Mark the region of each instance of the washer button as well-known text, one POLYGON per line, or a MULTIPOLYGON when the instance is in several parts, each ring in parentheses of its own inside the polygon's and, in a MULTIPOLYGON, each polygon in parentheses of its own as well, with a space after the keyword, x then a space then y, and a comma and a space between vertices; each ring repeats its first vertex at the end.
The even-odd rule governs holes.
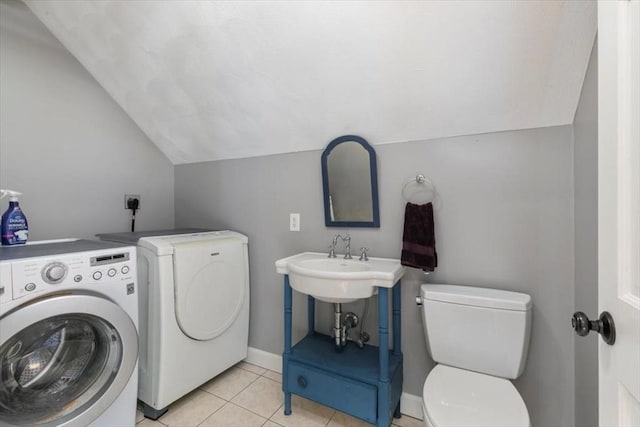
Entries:
POLYGON ((34 283, 27 283, 29 284, 25 285, 25 290, 30 292, 36 289, 36 284, 34 283))
POLYGON ((121 269, 122 274, 127 274, 130 270, 128 266, 123 266, 121 269))
POLYGON ((99 271, 95 271, 97 272, 94 272, 92 276, 94 280, 100 280, 102 277, 102 273, 99 271))
POLYGON ((80 275, 75 275, 74 277, 74 281, 77 283, 81 281, 82 280, 82 276, 80 275))
POLYGON ((113 277, 115 276, 117 272, 115 268, 112 268, 108 270, 108 275, 109 277, 113 277))

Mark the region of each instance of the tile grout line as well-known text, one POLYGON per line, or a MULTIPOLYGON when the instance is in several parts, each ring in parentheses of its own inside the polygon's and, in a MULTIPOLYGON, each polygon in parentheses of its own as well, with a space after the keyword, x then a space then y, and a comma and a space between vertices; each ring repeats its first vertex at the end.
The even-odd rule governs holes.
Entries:
MULTIPOLYGON (((223 401, 224 403, 218 408, 205 417, 206 418, 196 425, 198 426, 202 425, 205 421, 218 412, 228 404, 231 404, 236 407, 247 411, 266 420, 263 425, 269 421, 279 425, 270 419, 277 412, 279 407, 270 417, 266 418, 262 415, 256 413, 249 409, 235 403, 231 401, 258 380, 261 376, 268 380, 278 383, 278 382, 264 375, 270 370, 253 365, 260 369, 264 369, 264 371, 260 374, 242 366, 234 365, 237 368, 255 375, 257 376, 253 379, 239 391, 233 395, 230 399, 220 396, 203 388, 200 386, 193 390, 198 390, 223 401)), ((162 422, 161 417, 159 419, 151 421, 157 422, 163 426, 168 427, 168 425, 162 422)), ((148 418, 144 417, 139 421, 134 424, 136 425, 141 423, 148 418)))
POLYGON ((263 427, 266 423, 271 422, 273 424, 274 424, 279 427, 285 427, 280 424, 270 419, 268 419, 263 425, 263 427))
MULTIPOLYGON (((283 404, 273 412, 267 419, 267 421, 271 421, 271 422, 276 424, 280 427, 282 425, 278 423, 271 419, 278 413, 278 411, 284 407, 284 404, 283 404)), ((260 376, 266 379, 274 382, 278 384, 282 387, 282 382, 279 383, 271 378, 265 376, 266 373, 270 371, 269 369, 266 369, 264 373, 260 376)))
MULTIPOLYGON (((227 401, 224 399, 220 398, 220 399, 225 401, 226 402, 222 405, 220 407, 210 414, 203 420, 199 423, 198 423, 196 427, 198 427, 201 425, 212 416, 219 411, 229 403, 229 401, 227 401)), ((208 393, 212 395, 214 394, 208 393)), ((213 395, 216 397, 219 397, 217 396, 213 395)))
MULTIPOLYGON (((260 377, 264 377, 265 379, 280 385, 280 383, 270 378, 263 376, 265 374, 259 375, 254 372, 245 369, 245 371, 250 372, 258 376, 241 391, 234 395, 232 399, 236 397, 243 391, 248 388, 251 384, 255 383, 260 377)), ((231 400, 227 402, 231 403, 240 408, 248 411, 260 417, 265 418, 264 416, 255 412, 252 410, 236 403, 231 400)), ((267 421, 271 421, 275 423, 275 421, 271 420, 271 417, 277 413, 279 409, 283 407, 283 404, 270 415, 270 416, 266 418, 267 421)), ((238 367, 241 369, 243 368, 238 367)), ((276 424, 281 425, 277 423, 276 423, 276 424)))
MULTIPOLYGON (((276 414, 277 412, 284 408, 284 403, 278 407, 269 417, 268 419, 273 422, 276 422, 270 418, 273 418, 276 414)), ((277 424, 279 424, 278 422, 277 424)))
POLYGON ((325 425, 326 426, 328 426, 331 422, 331 420, 335 417, 338 412, 337 410, 334 410, 334 412, 325 425))
MULTIPOLYGON (((261 418, 265 418, 264 416, 255 412, 250 409, 244 407, 233 402, 229 401, 229 403, 239 408, 247 411, 251 413, 260 417, 261 418)), ((271 419, 267 418, 266 418, 265 423, 271 419)))
MULTIPOLYGON (((205 389, 200 388, 197 388, 208 393, 216 397, 224 400, 228 402, 230 402, 252 384, 259 378, 264 375, 260 375, 254 372, 244 369, 240 366, 234 365, 231 369, 236 368, 241 369, 246 372, 252 373, 252 374, 256 375, 256 378, 255 378, 248 383, 248 384, 235 394, 229 399, 228 400, 225 398, 215 394, 205 389)), ((207 383, 215 379, 217 377, 213 377, 215 378, 210 379, 207 383)))
POLYGON ((202 390, 214 396, 226 401, 226 402, 223 406, 207 417, 207 419, 215 413, 222 409, 227 403, 235 406, 239 408, 247 411, 262 418, 265 418, 265 421, 263 424, 270 421, 270 417, 274 415, 277 410, 267 418, 262 415, 255 412, 250 409, 240 405, 232 401, 236 397, 253 384, 260 378, 263 377, 266 379, 278 383, 272 379, 264 376, 270 370, 263 368, 259 369, 265 369, 263 373, 259 374, 253 371, 246 369, 242 366, 235 365, 234 367, 253 374, 257 376, 248 383, 248 384, 235 394, 228 400, 224 398, 206 390, 202 390))
POLYGON ((232 404, 235 406, 248 411, 263 418, 264 417, 248 409, 236 404, 232 402, 232 399, 236 397, 262 376, 238 366, 238 369, 242 369, 247 372, 253 373, 256 377, 248 383, 248 384, 235 394, 228 400, 225 398, 203 389, 199 389, 211 395, 224 401, 225 403, 219 408, 212 413, 200 423, 197 425, 199 426, 212 416, 223 408, 228 404, 232 404))
MULTIPOLYGON (((199 426, 218 412, 223 408, 229 404, 249 412, 260 417, 261 418, 265 418, 264 416, 256 413, 249 409, 235 403, 231 401, 258 380, 258 378, 263 377, 268 370, 261 374, 259 374, 243 367, 235 365, 230 369, 236 368, 241 369, 246 372, 256 375, 256 377, 252 380, 245 386, 228 400, 223 397, 213 393, 207 390, 199 388, 198 389, 225 402, 224 404, 210 414, 205 419, 201 421, 198 425, 199 426)), ((261 424, 263 425, 271 419, 267 418, 266 417, 265 422, 261 424)), ((271 379, 266 377, 264 378, 271 379)))

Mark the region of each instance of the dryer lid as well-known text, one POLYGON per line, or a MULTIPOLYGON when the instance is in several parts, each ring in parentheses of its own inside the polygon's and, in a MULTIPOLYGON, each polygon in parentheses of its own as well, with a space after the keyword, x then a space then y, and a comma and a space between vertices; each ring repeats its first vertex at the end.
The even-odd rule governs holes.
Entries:
POLYGON ((168 235, 145 237, 140 238, 138 242, 138 246, 143 247, 149 250, 157 256, 172 255, 175 251, 175 246, 179 244, 183 244, 233 238, 241 240, 244 244, 248 244, 248 239, 245 235, 232 231, 225 230, 219 231, 199 232, 187 234, 173 235, 168 235))
POLYGON ((183 333, 196 340, 210 340, 225 332, 236 320, 243 308, 248 297, 248 268, 245 245, 243 240, 231 236, 223 239, 186 241, 174 244, 173 264, 176 319, 183 333))
POLYGON ((512 383, 508 380, 479 373, 438 364, 429 374, 425 382, 423 390, 423 401, 426 414, 435 426, 442 427, 448 426, 471 427, 485 426, 500 427, 530 427, 530 421, 527 409, 522 398, 512 383))
POLYGON ((100 233, 95 236, 104 241, 109 241, 123 243, 132 245, 136 245, 141 238, 163 236, 200 233, 215 231, 210 229, 192 228, 181 228, 177 229, 149 230, 143 231, 111 233, 100 233))

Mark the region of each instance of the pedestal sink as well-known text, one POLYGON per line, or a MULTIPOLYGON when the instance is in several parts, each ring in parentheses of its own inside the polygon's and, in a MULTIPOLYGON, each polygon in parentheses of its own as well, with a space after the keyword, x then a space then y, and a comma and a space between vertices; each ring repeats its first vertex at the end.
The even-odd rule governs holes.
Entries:
POLYGON ((289 275, 291 287, 297 291, 314 297, 319 300, 332 303, 345 303, 372 296, 378 287, 392 288, 407 270, 401 265, 399 260, 383 258, 371 258, 367 261, 361 261, 356 258, 352 259, 343 259, 342 254, 335 258, 328 258, 327 253, 305 252, 293 256, 277 260, 275 264, 277 273, 289 275))
POLYGON ((333 408, 380 427, 389 427, 392 417, 400 417, 400 400, 403 388, 403 359, 401 348, 401 279, 406 270, 396 259, 370 258, 367 262, 356 259, 346 260, 340 255, 336 258, 329 258, 326 253, 305 252, 300 254, 278 260, 275 264, 278 273, 285 275, 283 291, 284 301, 283 309, 284 331, 283 370, 284 414, 291 415, 292 408, 291 401, 294 394, 333 408), (338 310, 341 304, 372 296, 378 290, 378 346, 366 344, 361 347, 348 344, 348 332, 338 310), (293 302, 292 289, 308 295, 307 302, 307 335, 292 346, 293 302), (332 338, 315 330, 315 310, 316 300, 333 303, 335 324, 332 338), (392 330, 393 336, 393 350, 389 350, 389 334, 392 330), (393 318, 393 328, 388 327, 393 318))

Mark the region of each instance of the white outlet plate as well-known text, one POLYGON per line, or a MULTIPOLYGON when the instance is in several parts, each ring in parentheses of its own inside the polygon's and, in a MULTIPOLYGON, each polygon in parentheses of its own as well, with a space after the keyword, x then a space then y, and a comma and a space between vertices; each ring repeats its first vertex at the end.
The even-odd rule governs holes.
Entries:
POLYGON ((290 231, 300 231, 300 213, 290 213, 290 231))

